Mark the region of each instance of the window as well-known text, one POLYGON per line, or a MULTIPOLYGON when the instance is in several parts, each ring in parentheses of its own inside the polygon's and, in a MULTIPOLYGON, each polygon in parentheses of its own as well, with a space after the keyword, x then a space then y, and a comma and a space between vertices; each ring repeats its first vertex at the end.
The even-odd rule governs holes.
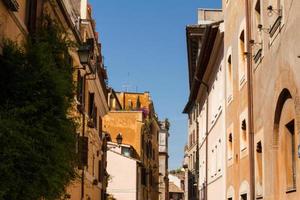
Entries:
POLYGON ((99 129, 99 135, 101 141, 102 138, 102 119, 99 115, 99 127, 98 131, 99 129))
POLYGON ((127 157, 133 157, 133 153, 131 148, 127 147, 122 147, 121 150, 121 154, 127 157))
POLYGON ((246 119, 244 119, 241 121, 240 136, 240 149, 241 151, 245 151, 247 148, 247 128, 246 119))
POLYGON ((89 92, 89 98, 88 111, 88 115, 91 119, 94 109, 94 93, 89 92))
POLYGON ((247 200, 247 194, 242 194, 241 196, 241 200, 247 200))
POLYGON ((245 43, 245 32, 243 29, 239 37, 239 77, 240 85, 242 85, 243 84, 245 80, 246 63, 246 59, 245 52, 246 54, 245 43))
POLYGON ((147 176, 146 169, 143 167, 141 170, 141 184, 145 186, 146 186, 147 180, 147 176))
POLYGON ((262 22, 261 17, 261 0, 257 0, 255 7, 255 17, 256 23, 257 25, 261 24, 261 20, 262 22))
POLYGON ((262 145, 261 141, 260 141, 256 143, 256 171, 255 169, 256 175, 256 195, 257 197, 261 197, 262 195, 262 179, 263 175, 262 166, 262 145))
POLYGON ((233 156, 233 134, 231 133, 229 133, 228 138, 228 144, 227 142, 228 146, 227 148, 228 150, 228 154, 227 152, 228 156, 228 160, 231 160, 233 156))
POLYGON ((77 98, 77 100, 81 105, 83 102, 83 81, 84 83, 83 78, 81 75, 79 70, 78 69, 77 78, 77 96, 76 94, 77 98))
POLYGON ((94 128, 98 129, 97 128, 98 125, 96 124, 98 124, 97 119, 97 108, 98 107, 94 106, 93 116, 94 128))
MULTIPOLYGON (((26 3, 26 16, 25 23, 29 32, 35 31, 34 30, 36 25, 37 17, 36 19, 37 13, 37 1, 31 0, 27 0, 26 3)), ((7 0, 13 2, 18 2, 15 0, 7 0)))
POLYGON ((262 46, 263 48, 262 41, 262 30, 263 26, 262 24, 261 7, 261 0, 257 0, 257 1, 255 5, 254 9, 255 25, 257 29, 256 33, 254 33, 255 45, 253 45, 253 49, 254 55, 253 60, 254 58, 255 63, 259 63, 260 59, 261 61, 262 53, 262 46))
POLYGON ((228 104, 232 99, 233 91, 233 77, 232 60, 231 55, 229 55, 227 61, 227 100, 228 104))
POLYGON ((296 157, 295 152, 295 129, 294 131, 295 124, 293 119, 292 121, 285 125, 286 127, 286 131, 285 129, 286 135, 286 141, 285 146, 286 144, 285 155, 285 160, 286 176, 287 192, 296 188, 296 167, 295 162, 296 164, 295 157, 296 157))

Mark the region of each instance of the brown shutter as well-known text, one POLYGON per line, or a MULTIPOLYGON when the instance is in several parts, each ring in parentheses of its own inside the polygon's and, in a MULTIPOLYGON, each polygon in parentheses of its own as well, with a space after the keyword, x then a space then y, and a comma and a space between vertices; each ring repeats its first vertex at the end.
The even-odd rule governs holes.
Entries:
POLYGON ((87 166, 88 164, 88 137, 80 136, 79 139, 78 143, 80 144, 78 144, 79 150, 79 169, 82 169, 83 166, 87 166))
POLYGON ((98 162, 98 181, 102 183, 103 182, 103 178, 101 177, 103 176, 102 173, 103 175, 102 170, 102 163, 100 159, 98 162))

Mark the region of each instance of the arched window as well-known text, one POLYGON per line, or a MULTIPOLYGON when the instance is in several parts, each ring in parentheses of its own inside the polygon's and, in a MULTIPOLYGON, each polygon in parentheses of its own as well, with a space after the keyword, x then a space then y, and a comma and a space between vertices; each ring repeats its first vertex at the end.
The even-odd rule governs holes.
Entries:
POLYGON ((262 142, 260 141, 259 140, 256 144, 256 152, 255 156, 256 166, 255 173, 256 171, 256 185, 255 183, 256 189, 256 197, 258 198, 262 198, 263 193, 262 182, 263 173, 262 164, 262 152, 263 154, 262 142))
POLYGON ((261 24, 262 20, 261 19, 261 0, 257 0, 255 6, 255 15, 256 25, 257 25, 261 24))
POLYGON ((274 123, 275 131, 274 136, 275 142, 274 144, 278 146, 277 151, 277 163, 282 163, 277 166, 279 171, 283 172, 283 176, 278 176, 278 191, 282 191, 286 190, 286 192, 291 192, 296 190, 296 160, 297 156, 296 153, 295 130, 295 107, 294 102, 290 93, 287 89, 284 89, 279 96, 275 112, 275 116, 274 123))
POLYGON ((296 159, 295 144, 295 123, 293 118, 292 120, 285 125, 285 135, 286 139, 285 148, 286 156, 285 154, 286 160, 286 176, 287 190, 295 189, 296 187, 296 162, 295 157, 296 159))
POLYGON ((233 158, 233 134, 231 133, 228 134, 227 148, 228 152, 227 153, 228 160, 232 160, 233 158))
POLYGON ((246 54, 245 41, 245 32, 246 31, 242 30, 239 36, 239 77, 240 85, 242 85, 243 84, 245 80, 246 64, 246 59, 245 52, 246 54))
POLYGON ((227 100, 228 104, 232 99, 233 95, 233 76, 232 61, 232 57, 230 54, 227 59, 227 82, 226 80, 227 84, 227 100))
MULTIPOLYGON (((261 8, 261 0, 257 0, 254 8, 255 27, 257 31, 255 35, 255 43, 256 43, 260 44, 262 41, 262 29, 259 27, 263 27, 262 21, 261 8)), ((259 45, 258 48, 261 48, 261 45, 259 45)))
POLYGON ((227 200, 234 200, 234 196, 235 192, 233 186, 230 186, 227 190, 227 200))
POLYGON ((243 181, 240 185, 239 194, 240 195, 239 199, 242 200, 246 200, 250 199, 249 196, 249 185, 247 181, 243 181))

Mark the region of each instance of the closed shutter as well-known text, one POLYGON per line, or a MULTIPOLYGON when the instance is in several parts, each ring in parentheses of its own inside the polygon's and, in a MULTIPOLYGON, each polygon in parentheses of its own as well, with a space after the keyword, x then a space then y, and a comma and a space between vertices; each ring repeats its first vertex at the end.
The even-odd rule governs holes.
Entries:
POLYGON ((80 144, 78 144, 79 150, 78 148, 79 156, 79 169, 82 169, 82 166, 88 166, 88 137, 80 136, 79 139, 78 143, 80 144))

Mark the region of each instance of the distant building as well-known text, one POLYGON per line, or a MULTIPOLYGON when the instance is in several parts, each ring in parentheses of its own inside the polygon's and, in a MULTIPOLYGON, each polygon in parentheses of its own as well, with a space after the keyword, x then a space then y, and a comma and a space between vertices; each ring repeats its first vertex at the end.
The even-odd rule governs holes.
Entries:
POLYGON ((115 199, 118 200, 137 200, 141 199, 142 189, 141 181, 142 177, 141 176, 141 172, 142 166, 140 160, 136 159, 136 155, 132 146, 123 144, 119 146, 115 143, 110 142, 108 143, 107 160, 107 171, 109 176, 108 181, 107 193, 115 199))
POLYGON ((169 200, 184 200, 184 172, 178 172, 180 173, 170 174, 169 175, 169 200))
MULTIPOLYGON (((115 92, 111 90, 108 96, 110 111, 103 119, 103 130, 111 136, 112 142, 116 142, 116 138, 118 134, 121 134, 123 138, 122 144, 131 146, 136 156, 135 157, 141 164, 141 174, 140 179, 142 191, 139 195, 138 199, 149 200, 158 200, 159 188, 159 146, 158 142, 160 129, 159 124, 149 92, 142 93, 120 92, 115 92)), ((118 162, 114 164, 119 164, 118 162)))
POLYGON ((169 127, 170 125, 168 120, 167 119, 164 121, 162 121, 158 124, 160 124, 159 138, 159 200, 168 200, 169 190, 168 170, 168 157, 169 159, 168 150, 168 143, 169 131, 169 127))
POLYGON ((185 150, 185 160, 187 192, 186 200, 203 199, 207 197, 211 199, 219 199, 225 196, 225 154, 223 153, 225 148, 225 136, 221 133, 225 132, 224 100, 225 82, 225 76, 223 64, 223 38, 224 32, 222 22, 222 10, 198 9, 198 20, 199 24, 186 26, 189 77, 190 89, 189 99, 184 109, 184 113, 189 114, 189 131, 188 144, 185 150))

